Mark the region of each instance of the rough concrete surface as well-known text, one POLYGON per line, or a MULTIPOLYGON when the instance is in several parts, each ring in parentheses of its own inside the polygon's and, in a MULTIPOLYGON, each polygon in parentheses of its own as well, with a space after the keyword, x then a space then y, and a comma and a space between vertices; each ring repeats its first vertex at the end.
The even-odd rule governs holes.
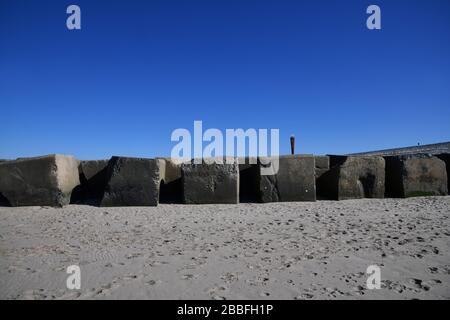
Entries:
POLYGON ((0 163, 0 202, 6 202, 12 206, 30 206, 34 205, 61 206, 68 204, 70 201, 72 190, 79 184, 78 165, 77 161, 73 156, 59 155, 56 154, 38 157, 17 159, 0 163))
POLYGON ((205 163, 198 164, 190 163, 188 164, 184 163, 181 167, 182 172, 183 194, 183 202, 186 204, 210 204, 215 203, 219 204, 227 203, 234 204, 239 203, 239 167, 237 161, 233 161, 233 163, 224 162, 223 164, 213 163, 209 164, 205 163))
POLYGON ((368 198, 383 198, 385 191, 385 162, 383 158, 378 156, 357 157, 337 156, 330 156, 330 170, 325 173, 318 179, 317 183, 318 193, 321 198, 337 200, 368 198))
POLYGON ((419 196, 442 195, 446 195, 448 191, 446 166, 445 162, 441 160, 437 157, 425 154, 420 154, 416 155, 410 155, 386 157, 386 197, 410 197, 419 196))
POLYGON ((139 158, 119 157, 114 156, 109 161, 106 174, 106 188, 101 202, 101 206, 156 206, 159 201, 159 187, 160 183, 159 168, 159 162, 154 159, 139 158))
POLYGON ((311 155, 295 155, 293 156, 285 156, 279 157, 279 165, 278 172, 274 175, 259 175, 259 189, 261 202, 271 202, 304 201, 316 201, 315 172, 315 157, 311 155))

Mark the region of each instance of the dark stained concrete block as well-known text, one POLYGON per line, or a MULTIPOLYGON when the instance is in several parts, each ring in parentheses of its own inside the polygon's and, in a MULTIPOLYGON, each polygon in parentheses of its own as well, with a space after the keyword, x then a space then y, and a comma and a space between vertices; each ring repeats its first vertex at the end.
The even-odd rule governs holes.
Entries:
POLYGON ((181 165, 183 189, 183 202, 187 204, 234 204, 239 203, 239 169, 237 159, 233 163, 215 164, 209 164, 205 163, 199 164, 190 163, 181 165))
POLYGON ((52 206, 59 207, 69 203, 72 191, 79 183, 78 166, 77 160, 73 156, 57 155, 49 155, 45 156, 28 158, 23 158, 0 163, 0 196, 4 204, 14 206, 52 206))
POLYGON ((440 195, 446 195, 448 192, 447 175, 445 162, 441 160, 437 157, 426 154, 419 154, 415 155, 391 156, 385 157, 386 163, 386 197, 404 198, 405 197, 423 196, 440 195))
MULTIPOLYGON (((278 172, 273 175, 259 175, 259 190, 261 202, 278 202, 301 201, 316 201, 315 172, 315 158, 311 155, 289 155, 279 157, 279 165, 278 172)), ((264 166, 264 161, 260 164, 260 166, 264 166)))
POLYGON ((156 159, 122 157, 113 156, 108 164, 106 174, 106 186, 101 202, 101 206, 157 206, 159 197, 159 184, 160 180, 159 163, 156 159))
POLYGON ((347 156, 330 156, 330 170, 322 174, 318 179, 318 193, 321 198, 337 200, 368 198, 383 198, 385 189, 384 181, 385 179, 385 163, 383 157, 371 156, 363 157, 357 156, 353 157, 347 156))

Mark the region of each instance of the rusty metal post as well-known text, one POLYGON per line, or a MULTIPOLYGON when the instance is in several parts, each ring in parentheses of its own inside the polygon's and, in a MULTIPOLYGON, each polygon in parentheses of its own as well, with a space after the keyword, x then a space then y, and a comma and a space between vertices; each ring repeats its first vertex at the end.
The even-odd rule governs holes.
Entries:
POLYGON ((295 136, 293 135, 292 134, 290 138, 291 150, 291 155, 294 155, 295 153, 295 136))

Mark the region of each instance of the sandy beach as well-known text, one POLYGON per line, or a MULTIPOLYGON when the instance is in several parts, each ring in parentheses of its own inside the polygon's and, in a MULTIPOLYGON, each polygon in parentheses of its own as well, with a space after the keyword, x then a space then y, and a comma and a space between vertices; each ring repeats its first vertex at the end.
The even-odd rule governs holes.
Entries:
POLYGON ((0 299, 247 299, 450 299, 450 196, 402 199, 368 199, 358 200, 229 205, 180 205, 162 204, 157 207, 121 207, 107 208, 79 205, 70 205, 63 208, 37 207, 0 207, 0 299), (366 286, 368 265, 378 265, 381 269, 382 289, 369 291, 366 286), (81 290, 66 289, 67 268, 71 265, 79 265, 81 269, 81 290))

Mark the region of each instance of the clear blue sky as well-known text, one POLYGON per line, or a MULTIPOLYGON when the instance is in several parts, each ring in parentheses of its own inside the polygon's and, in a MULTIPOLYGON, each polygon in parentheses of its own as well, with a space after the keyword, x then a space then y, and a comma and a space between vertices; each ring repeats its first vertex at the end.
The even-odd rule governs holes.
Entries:
POLYGON ((298 153, 343 153, 438 142, 450 140, 450 0, 405 0, 273 1, 217 0, 99 1, 95 0, 53 1, 1 0, 0 8, 0 159, 54 153, 72 154, 81 159, 108 158, 112 155, 149 156, 169 155, 175 143, 170 141, 171 132, 178 127, 192 129, 194 120, 202 120, 205 128, 280 128, 281 153, 289 153, 289 135, 296 134, 298 153), (371 4, 380 5, 382 12, 382 31, 369 31, 366 27, 366 7, 371 4), (69 31, 66 27, 66 7, 71 4, 80 5, 82 13, 82 31, 69 31))

